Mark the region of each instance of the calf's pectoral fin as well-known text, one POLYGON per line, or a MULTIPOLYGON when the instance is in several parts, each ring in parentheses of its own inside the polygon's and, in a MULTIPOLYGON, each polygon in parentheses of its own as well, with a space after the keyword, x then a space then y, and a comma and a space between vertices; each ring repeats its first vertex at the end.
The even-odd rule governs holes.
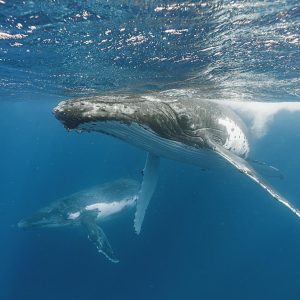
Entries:
POLYGON ((296 208, 285 198, 281 195, 268 183, 257 173, 249 163, 228 150, 224 148, 220 145, 213 141, 209 140, 208 142, 214 151, 235 167, 244 174, 250 178, 258 184, 264 189, 275 199, 284 205, 295 214, 300 218, 300 211, 296 208))
POLYGON ((143 179, 140 190, 138 194, 137 201, 135 217, 134 222, 134 227, 137 234, 139 234, 141 230, 142 225, 146 210, 154 192, 157 184, 158 176, 158 172, 160 159, 158 156, 148 152, 146 163, 143 172, 143 179))
POLYGON ((98 251, 99 252, 105 255, 111 262, 118 263, 119 261, 116 257, 108 240, 104 232, 96 223, 94 218, 82 218, 81 223, 82 227, 86 230, 89 240, 94 243, 98 251))

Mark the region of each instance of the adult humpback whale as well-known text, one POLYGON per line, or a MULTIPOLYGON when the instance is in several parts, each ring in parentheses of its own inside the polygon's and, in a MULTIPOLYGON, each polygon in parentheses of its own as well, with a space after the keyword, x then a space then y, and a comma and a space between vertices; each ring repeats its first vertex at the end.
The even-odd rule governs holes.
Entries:
POLYGON ((61 102, 54 110, 55 115, 64 125, 68 130, 89 131, 96 131, 114 136, 147 151, 148 155, 144 173, 144 178, 137 202, 137 208, 135 218, 135 229, 139 234, 146 209, 156 186, 158 165, 160 156, 206 167, 216 161, 216 157, 222 158, 265 189, 271 196, 283 204, 300 218, 300 211, 294 207, 257 173, 255 169, 246 161, 250 148, 247 130, 244 124, 237 114, 228 107, 213 101, 194 99, 171 99, 167 97, 158 98, 151 94, 139 95, 123 94, 117 95, 111 95, 80 98, 61 102))
POLYGON ((131 179, 120 179, 115 181, 99 185, 93 187, 73 194, 62 198, 54 202, 50 205, 40 210, 30 217, 22 220, 18 223, 18 227, 26 229, 42 227, 80 226, 86 230, 88 237, 96 246, 99 252, 105 255, 111 262, 118 262, 118 261, 103 230, 96 224, 102 222, 110 217, 136 205, 136 198, 141 184, 131 179))

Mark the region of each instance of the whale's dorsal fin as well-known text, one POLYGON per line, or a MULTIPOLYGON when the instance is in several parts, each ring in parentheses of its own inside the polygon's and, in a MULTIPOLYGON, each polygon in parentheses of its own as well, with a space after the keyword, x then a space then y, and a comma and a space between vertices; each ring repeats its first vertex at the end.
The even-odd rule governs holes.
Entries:
POLYGON ((81 220, 81 224, 86 231, 89 239, 91 241, 94 243, 98 251, 99 252, 105 255, 111 262, 118 263, 119 261, 116 257, 108 240, 103 230, 96 223, 96 218, 93 216, 83 216, 81 220))
POLYGON ((134 227, 137 234, 140 234, 141 228, 145 214, 147 208, 151 198, 155 190, 158 178, 158 172, 160 159, 159 156, 155 155, 151 153, 148 153, 146 163, 143 172, 143 179, 140 190, 138 194, 134 223, 134 227))
POLYGON ((300 211, 296 208, 285 198, 281 195, 268 183, 258 174, 250 164, 246 161, 223 147, 210 139, 206 142, 208 142, 213 150, 241 172, 250 178, 264 189, 275 199, 284 205, 295 214, 300 218, 300 211))

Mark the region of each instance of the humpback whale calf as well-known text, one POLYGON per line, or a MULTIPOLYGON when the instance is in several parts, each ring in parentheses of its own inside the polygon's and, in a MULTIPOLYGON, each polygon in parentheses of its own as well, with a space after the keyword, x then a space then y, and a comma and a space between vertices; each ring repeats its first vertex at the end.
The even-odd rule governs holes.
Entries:
POLYGON ((300 211, 281 195, 268 183, 258 173, 247 160, 250 149, 249 139, 247 129, 244 123, 232 109, 215 101, 186 98, 157 97, 154 93, 140 95, 132 94, 117 94, 79 98, 60 102, 54 109, 54 113, 57 119, 61 121, 68 130, 89 131, 94 131, 111 135, 143 149, 148 152, 143 181, 139 192, 135 217, 135 232, 140 232, 145 212, 156 186, 159 161, 160 156, 175 160, 191 163, 205 168, 217 161, 226 161, 266 190, 272 197, 284 205, 300 218, 300 211))
POLYGON ((29 218, 25 218, 18 223, 19 228, 27 229, 41 227, 81 226, 87 233, 88 237, 95 245, 98 251, 106 256, 111 262, 119 262, 116 257, 104 232, 98 224, 114 215, 118 214, 126 209, 136 205, 136 198, 141 184, 131 179, 120 179, 115 181, 99 185, 93 187, 73 194, 62 198, 54 202, 50 205, 40 210, 29 218))

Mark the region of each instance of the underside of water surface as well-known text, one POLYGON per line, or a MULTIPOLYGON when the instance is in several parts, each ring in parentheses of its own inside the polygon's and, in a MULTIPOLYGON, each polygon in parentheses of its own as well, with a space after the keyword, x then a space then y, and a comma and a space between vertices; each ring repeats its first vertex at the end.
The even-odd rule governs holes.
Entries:
POLYGON ((0 96, 19 100, 35 93, 41 98, 43 94, 70 96, 98 94, 104 91, 127 91, 162 90, 177 87, 195 90, 208 98, 268 101, 295 100, 299 99, 299 81, 300 65, 299 60, 300 8, 297 1, 282 0, 274 1, 188 1, 184 2, 164 1, 140 1, 136 0, 124 1, 10 1, 2 0, 0 4, 0 96))

